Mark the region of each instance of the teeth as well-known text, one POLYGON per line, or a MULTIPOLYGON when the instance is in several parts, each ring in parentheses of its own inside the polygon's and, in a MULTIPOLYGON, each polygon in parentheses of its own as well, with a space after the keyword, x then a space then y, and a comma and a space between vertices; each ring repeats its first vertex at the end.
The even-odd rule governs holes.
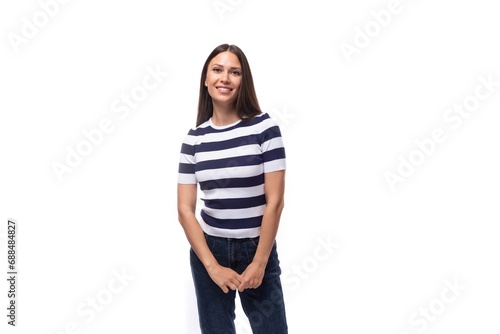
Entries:
POLYGON ((222 87, 220 87, 216 88, 220 91, 227 92, 231 91, 231 89, 222 87))

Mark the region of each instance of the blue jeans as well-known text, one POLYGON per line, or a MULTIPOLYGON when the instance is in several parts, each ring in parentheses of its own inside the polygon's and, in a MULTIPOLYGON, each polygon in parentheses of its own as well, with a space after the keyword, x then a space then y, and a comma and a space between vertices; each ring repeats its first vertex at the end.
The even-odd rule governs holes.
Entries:
MULTIPOLYGON (((272 249, 261 285, 255 289, 246 289, 242 293, 238 292, 243 309, 255 334, 288 334, 282 287, 280 279, 281 272, 275 242, 272 249)), ((235 317, 235 301, 236 291, 230 290, 227 294, 211 279, 202 263, 191 248, 190 253, 190 261, 197 302, 200 327, 203 334, 232 334, 236 333, 234 321, 235 317)), ((230 268, 241 274, 252 261, 258 245, 259 237, 242 239, 232 239, 210 236, 205 234, 208 246, 220 265, 230 268)))

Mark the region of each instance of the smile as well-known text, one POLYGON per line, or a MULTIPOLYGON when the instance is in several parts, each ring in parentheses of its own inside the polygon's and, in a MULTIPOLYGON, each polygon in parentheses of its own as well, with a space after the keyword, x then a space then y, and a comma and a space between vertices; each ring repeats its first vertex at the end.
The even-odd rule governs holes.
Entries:
POLYGON ((222 93, 228 93, 232 91, 233 90, 232 88, 224 87, 216 87, 217 90, 222 93))

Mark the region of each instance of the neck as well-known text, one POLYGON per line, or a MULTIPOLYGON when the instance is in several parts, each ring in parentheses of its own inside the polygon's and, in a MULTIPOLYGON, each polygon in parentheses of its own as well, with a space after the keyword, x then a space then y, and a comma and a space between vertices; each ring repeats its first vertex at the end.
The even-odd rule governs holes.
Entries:
POLYGON ((217 126, 222 126, 230 124, 235 122, 239 120, 239 117, 237 112, 235 108, 233 107, 231 108, 227 106, 218 106, 214 105, 213 108, 212 123, 217 126))

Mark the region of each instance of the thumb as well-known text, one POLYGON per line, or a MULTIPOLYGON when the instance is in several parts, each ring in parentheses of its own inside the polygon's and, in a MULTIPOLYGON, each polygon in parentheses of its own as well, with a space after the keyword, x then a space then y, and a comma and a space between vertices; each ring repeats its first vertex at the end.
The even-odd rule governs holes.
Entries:
POLYGON ((245 272, 244 272, 239 276, 241 277, 240 282, 240 284, 238 288, 239 292, 243 292, 248 286, 248 279, 246 279, 245 274, 245 272))

